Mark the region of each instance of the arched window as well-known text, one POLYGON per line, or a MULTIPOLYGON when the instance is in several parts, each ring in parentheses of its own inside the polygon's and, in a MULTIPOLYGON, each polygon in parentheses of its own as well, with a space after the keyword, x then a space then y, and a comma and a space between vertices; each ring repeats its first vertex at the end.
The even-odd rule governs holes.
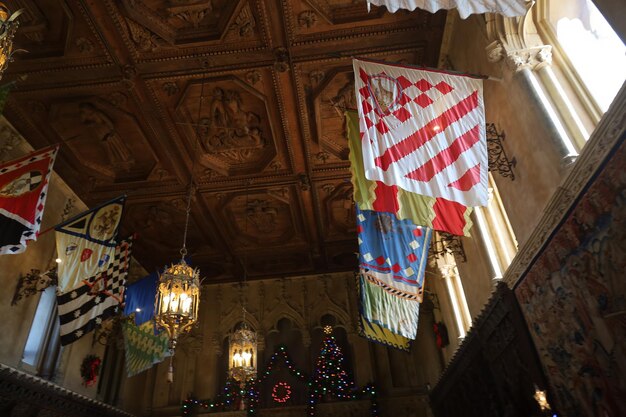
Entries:
POLYGON ((591 0, 548 0, 538 3, 537 20, 539 32, 545 42, 553 45, 556 58, 571 83, 574 90, 581 98, 593 115, 596 122, 607 109, 626 79, 626 47, 591 0))

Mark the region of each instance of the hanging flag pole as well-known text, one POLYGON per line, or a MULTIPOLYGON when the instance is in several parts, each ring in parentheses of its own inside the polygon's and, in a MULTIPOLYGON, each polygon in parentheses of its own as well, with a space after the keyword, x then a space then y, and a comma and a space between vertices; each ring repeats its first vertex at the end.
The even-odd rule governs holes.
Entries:
POLYGON ((350 58, 366 62, 385 65, 391 65, 395 67, 403 67, 408 69, 412 69, 433 72, 457 76, 460 76, 486 80, 491 79, 501 81, 501 79, 497 79, 487 75, 465 72, 453 70, 445 69, 423 66, 415 64, 411 64, 397 63, 356 56, 353 56, 350 58))
MULTIPOLYGON (((45 234, 55 229, 71 222, 83 215, 84 215, 84 211, 83 213, 78 214, 68 220, 65 220, 53 226, 51 226, 46 229, 37 235, 40 236, 45 234)), ((128 194, 124 194, 99 205, 91 210, 95 211, 121 198, 126 199, 128 194)))

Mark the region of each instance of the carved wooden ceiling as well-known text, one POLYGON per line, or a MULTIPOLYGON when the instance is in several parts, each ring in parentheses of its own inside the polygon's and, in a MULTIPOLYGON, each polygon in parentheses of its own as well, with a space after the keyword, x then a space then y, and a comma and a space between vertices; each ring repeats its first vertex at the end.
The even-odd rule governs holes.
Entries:
POLYGON ((28 77, 11 95, 4 115, 36 149, 58 142, 63 144, 55 169, 90 207, 125 193, 128 197, 122 233, 139 232, 134 255, 149 271, 178 259, 185 217, 185 196, 192 166, 197 186, 193 194, 188 245, 193 263, 213 282, 241 279, 243 262, 247 265, 249 279, 354 269, 357 249, 343 109, 355 107, 350 57, 358 56, 436 66, 446 13, 402 12, 391 14, 374 6, 369 14, 362 0, 6 0, 11 9, 24 8, 16 46, 30 51, 15 58, 4 81, 25 73, 28 77))

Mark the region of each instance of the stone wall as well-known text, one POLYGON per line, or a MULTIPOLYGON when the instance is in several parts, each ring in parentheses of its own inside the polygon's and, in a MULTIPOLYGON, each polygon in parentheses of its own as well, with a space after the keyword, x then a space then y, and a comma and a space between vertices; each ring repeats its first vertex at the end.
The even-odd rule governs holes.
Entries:
MULTIPOLYGON (((11 304, 19 277, 33 269, 44 271, 52 266, 56 257, 56 248, 54 231, 40 235, 37 241, 31 243, 23 254, 0 256, 0 284, 4 290, 0 294, 0 317, 4 318, 0 323, 0 362, 9 366, 31 372, 33 371, 21 361, 27 339, 38 303, 40 294, 19 300, 15 306, 11 304)), ((86 336, 70 346, 62 349, 59 366, 53 381, 58 384, 78 393, 93 398, 97 398, 97 387, 86 387, 81 384, 80 366, 84 357, 90 353, 103 357, 104 347, 94 342, 91 336, 86 336)), ((53 173, 49 187, 41 232, 59 223, 64 209, 68 208, 70 216, 86 209, 84 205, 59 177, 53 173), (68 199, 74 201, 68 206, 68 199)), ((10 125, 5 119, 0 118, 0 160, 7 161, 21 156, 33 151, 31 147, 10 125)))
MULTIPOLYGON (((310 375, 320 350, 323 337, 322 324, 334 321, 334 334, 349 360, 357 385, 361 386, 376 381, 381 399, 426 392, 428 386, 437 380, 442 369, 441 357, 436 346, 432 329, 433 309, 431 302, 423 304, 417 338, 408 353, 369 342, 358 335, 355 320, 357 316, 355 280, 352 273, 339 273, 330 275, 296 277, 285 279, 274 279, 250 282, 244 292, 238 283, 230 284, 208 285, 203 287, 199 327, 180 341, 174 361, 175 372, 173 385, 166 382, 167 363, 162 363, 148 371, 123 381, 120 406, 138 415, 178 415, 183 400, 191 394, 198 399, 214 398, 225 382, 228 357, 227 346, 227 335, 242 319, 241 299, 246 300, 248 322, 259 332, 258 354, 260 369, 264 369, 271 355, 279 344, 285 344, 292 360, 297 367, 310 375)), ((416 416, 424 415, 426 408, 424 401, 422 408, 414 411, 416 416)), ((383 416, 392 414, 384 413, 385 406, 381 405, 383 416)))

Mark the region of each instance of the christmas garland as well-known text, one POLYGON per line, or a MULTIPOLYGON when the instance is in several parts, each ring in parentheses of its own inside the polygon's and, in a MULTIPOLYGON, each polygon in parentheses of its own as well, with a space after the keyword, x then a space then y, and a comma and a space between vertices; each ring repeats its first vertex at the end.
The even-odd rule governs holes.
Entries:
MULTIPOLYGON (((203 408, 203 413, 209 413, 227 411, 233 411, 238 401, 246 401, 247 416, 252 417, 256 415, 259 398, 258 384, 264 381, 271 373, 278 360, 282 359, 287 368, 293 376, 303 381, 308 380, 309 402, 307 410, 310 417, 316 417, 316 406, 319 397, 312 387, 312 380, 294 366, 284 346, 280 346, 278 350, 273 354, 263 373, 256 379, 252 379, 241 386, 234 380, 227 381, 225 387, 215 400, 199 400, 191 396, 182 402, 182 417, 190 417, 197 407, 203 408)), ((379 417, 376 389, 373 384, 369 384, 361 389, 354 388, 342 395, 341 400, 349 400, 370 399, 370 412, 372 417, 379 417)), ((286 402, 291 396, 291 388, 287 383, 278 382, 272 391, 272 398, 278 402, 286 402), (284 388, 283 392, 276 392, 284 388), (277 388, 278 384, 282 386, 277 388)))
POLYGON ((83 381, 83 385, 87 387, 93 386, 96 383, 99 372, 99 369, 102 361, 98 356, 94 355, 87 355, 84 359, 81 365, 80 372, 81 377, 83 381))

